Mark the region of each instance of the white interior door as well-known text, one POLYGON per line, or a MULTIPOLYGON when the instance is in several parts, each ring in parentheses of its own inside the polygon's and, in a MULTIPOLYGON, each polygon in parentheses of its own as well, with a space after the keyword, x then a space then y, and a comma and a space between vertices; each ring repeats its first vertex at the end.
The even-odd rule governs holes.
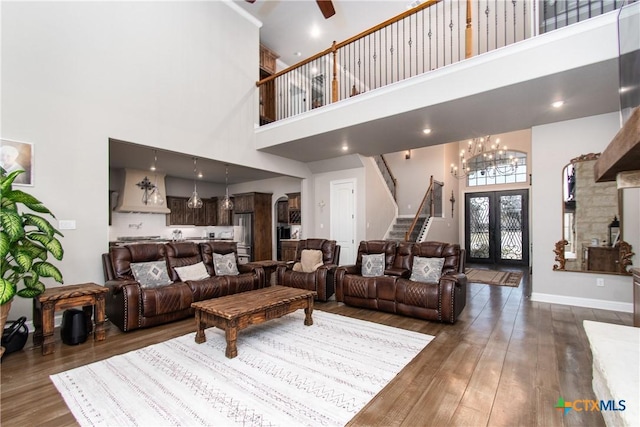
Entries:
POLYGON ((355 215, 355 179, 332 181, 330 185, 331 209, 331 238, 336 241, 341 247, 339 265, 345 265, 355 264, 356 254, 357 247, 355 241, 356 234, 355 215))

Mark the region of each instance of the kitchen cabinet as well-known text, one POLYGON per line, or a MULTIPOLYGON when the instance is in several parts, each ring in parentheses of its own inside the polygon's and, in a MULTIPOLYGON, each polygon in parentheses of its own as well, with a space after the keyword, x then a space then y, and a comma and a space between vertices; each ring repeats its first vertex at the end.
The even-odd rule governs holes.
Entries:
POLYGON ((187 206, 189 198, 185 197, 167 196, 166 199, 167 206, 172 212, 166 215, 166 222, 167 226, 182 225, 209 226, 217 225, 217 216, 215 199, 203 199, 203 207, 199 209, 192 209, 187 206))
POLYGON ((223 208, 222 204, 223 198, 216 198, 217 221, 216 225, 221 226, 229 226, 233 225, 232 218, 232 210, 227 210, 223 208))
POLYGON ((281 261, 288 262, 295 261, 298 242, 297 240, 281 240, 281 253, 282 257, 281 261))
POLYGON ((244 194, 234 194, 234 210, 233 208, 234 213, 249 213, 254 212, 254 193, 248 193, 244 194))
POLYGON ((272 232, 273 227, 272 220, 272 193, 265 193, 252 192, 250 193, 234 194, 234 213, 243 214, 250 214, 250 226, 252 231, 251 236, 252 240, 251 245, 251 260, 255 261, 272 260, 272 247, 273 243, 272 232), (239 199, 240 204, 236 204, 239 199), (239 206, 240 211, 236 210, 239 206))
POLYGON ((288 206, 288 201, 278 201, 277 204, 277 222, 280 223, 288 223, 289 221, 288 206))
POLYGON ((287 193, 288 199, 288 220, 289 224, 295 224, 293 225, 301 224, 301 193, 287 193))

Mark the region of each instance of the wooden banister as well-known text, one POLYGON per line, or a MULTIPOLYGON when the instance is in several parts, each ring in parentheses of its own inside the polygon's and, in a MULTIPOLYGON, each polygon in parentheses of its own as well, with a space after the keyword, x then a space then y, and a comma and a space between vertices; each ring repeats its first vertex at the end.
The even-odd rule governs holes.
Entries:
POLYGON ((425 194, 414 218, 411 225, 408 230, 405 234, 405 241, 409 241, 409 238, 413 232, 416 226, 419 219, 421 213, 424 209, 427 203, 427 200, 430 199, 429 213, 430 217, 435 216, 435 199, 433 196, 433 192, 436 185, 444 186, 444 183, 433 179, 433 176, 431 176, 429 186, 425 194))
POLYGON ((397 200, 397 181, 384 157, 384 155, 380 155, 380 157, 384 165, 386 170, 390 177, 392 181, 394 186, 393 191, 393 196, 394 200, 397 200))
MULTIPOLYGON (((333 65, 334 79, 337 73, 337 65, 336 54, 339 49, 359 39, 363 38, 376 32, 383 28, 401 20, 431 6, 432 6, 444 0, 429 0, 417 6, 383 22, 348 39, 339 43, 333 42, 332 46, 323 51, 316 54, 289 67, 270 76, 256 82, 256 86, 260 86, 279 77, 316 60, 328 54, 333 54, 333 65)), ((334 103, 338 99, 337 82, 335 78, 335 88, 331 88, 335 93, 334 103)))

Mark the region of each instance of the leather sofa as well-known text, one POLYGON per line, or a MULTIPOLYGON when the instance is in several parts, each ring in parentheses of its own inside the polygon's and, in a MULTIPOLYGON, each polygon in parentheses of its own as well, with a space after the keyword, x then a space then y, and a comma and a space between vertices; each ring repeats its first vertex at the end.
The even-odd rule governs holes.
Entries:
POLYGON ((295 261, 279 266, 276 271, 276 283, 280 285, 316 291, 317 295, 316 299, 322 301, 327 301, 335 292, 335 271, 339 263, 340 251, 340 246, 336 244, 336 240, 318 239, 307 239, 298 241, 295 261), (303 250, 318 250, 322 252, 322 265, 318 267, 313 272, 295 271, 294 268, 295 264, 301 262, 303 250))
POLYGON ((264 271, 261 267, 242 265, 238 263, 236 242, 173 242, 171 243, 144 243, 110 247, 109 253, 103 254, 102 259, 106 285, 109 289, 106 300, 106 313, 109 320, 124 332, 157 325, 188 317, 194 314, 191 303, 203 300, 247 291, 264 287, 266 283, 264 271), (158 261, 164 262, 171 283, 160 287, 145 287, 135 280, 130 264, 158 261), (216 275, 213 260, 213 253, 224 255, 234 253, 239 275, 216 275), (202 261, 209 277, 199 280, 191 280, 181 281, 175 268, 196 264, 202 261))
POLYGON ((464 273, 464 251, 459 245, 439 242, 427 242, 419 243, 376 240, 360 242, 355 265, 337 267, 336 273, 336 300, 350 306, 360 307, 408 316, 427 320, 454 323, 466 305, 466 277, 464 273), (411 280, 412 270, 416 257, 444 259, 440 278, 431 282, 411 280), (384 272, 381 276, 369 277, 363 276, 363 255, 384 254, 384 272))

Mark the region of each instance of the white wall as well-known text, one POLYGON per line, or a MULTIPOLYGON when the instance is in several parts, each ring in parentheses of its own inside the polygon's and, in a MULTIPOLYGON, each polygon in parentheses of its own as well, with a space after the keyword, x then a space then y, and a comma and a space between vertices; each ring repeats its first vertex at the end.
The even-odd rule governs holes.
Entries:
MULTIPOLYGON (((74 219, 77 225, 76 230, 65 230, 62 242, 65 252, 64 260, 58 264, 67 284, 104 281, 99 257, 108 247, 108 140, 114 138, 145 145, 302 177, 309 173, 305 164, 255 151, 253 131, 257 116, 256 86, 259 67, 259 29, 254 23, 242 17, 224 2, 3 2, 1 22, 2 74, 2 138, 33 143, 35 148, 34 186, 29 189, 51 209, 59 220, 74 219), (74 196, 81 196, 82 206, 73 200, 74 196)), ((17 299, 12 306, 12 316, 31 315, 31 301, 17 299)))
POLYGON ((396 193, 398 208, 398 212, 400 216, 415 216, 429 186, 431 175, 436 180, 442 182, 445 178, 445 172, 448 176, 448 170, 444 171, 443 161, 446 145, 439 145, 435 146, 420 148, 411 150, 411 159, 405 159, 405 151, 401 151, 383 155, 397 181, 397 193, 396 193))
MULTIPOLYGON (((601 275, 590 273, 553 271, 554 259, 553 249, 556 242, 562 239, 562 196, 561 171, 570 160, 582 154, 602 152, 608 145, 619 129, 619 117, 618 112, 532 128, 532 162, 533 182, 531 198, 532 211, 533 279, 533 300, 597 307, 626 311, 631 311, 632 291, 632 277, 615 275, 601 275), (604 277, 605 287, 596 287, 596 277, 604 277)), ((624 194, 624 236, 637 253, 640 243, 640 235, 638 223, 640 208, 637 190, 626 190, 624 194)), ((633 257, 633 264, 638 266, 638 255, 633 257)))

